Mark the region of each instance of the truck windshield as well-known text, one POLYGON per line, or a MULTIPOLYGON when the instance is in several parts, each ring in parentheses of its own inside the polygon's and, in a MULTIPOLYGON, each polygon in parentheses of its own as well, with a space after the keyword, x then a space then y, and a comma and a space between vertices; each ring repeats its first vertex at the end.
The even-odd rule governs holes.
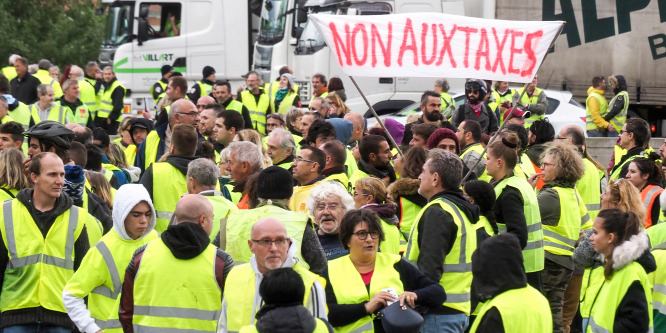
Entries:
POLYGON ((132 17, 132 6, 128 4, 124 4, 126 5, 114 6, 109 7, 108 18, 105 35, 104 44, 108 46, 116 46, 128 42, 131 36, 130 25, 132 17))
POLYGON ((265 44, 275 44, 281 41, 284 36, 286 21, 286 15, 288 0, 266 0, 262 8, 260 26, 258 37, 258 42, 265 44))
MULTIPOLYGON (((308 20, 308 22, 304 28, 302 33, 299 39, 295 50, 295 54, 299 55, 303 55, 312 54, 318 51, 326 46, 325 42, 323 38, 319 33, 312 21, 308 20)), ((323 11, 317 13, 319 14, 332 14, 335 12, 332 10, 330 11, 323 11)))

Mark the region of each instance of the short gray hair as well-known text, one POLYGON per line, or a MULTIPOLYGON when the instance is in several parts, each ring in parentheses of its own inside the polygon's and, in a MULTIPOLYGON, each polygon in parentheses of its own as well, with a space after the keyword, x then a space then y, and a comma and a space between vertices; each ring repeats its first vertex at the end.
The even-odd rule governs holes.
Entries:
POLYGON ((248 141, 240 141, 238 142, 233 142, 229 145, 230 153, 236 151, 236 159, 240 162, 247 162, 250 166, 253 171, 260 170, 263 163, 263 158, 256 144, 248 141))
POLYGON ((112 66, 105 66, 103 69, 103 71, 107 69, 110 69, 115 76, 115 72, 112 66))
POLYGON ((285 153, 289 148, 293 148, 291 153, 293 156, 295 149, 295 142, 292 134, 288 131, 284 129, 280 128, 276 128, 269 134, 269 138, 277 136, 279 137, 280 146, 285 153))
POLYGON ((219 169, 215 163, 209 159, 205 158, 199 158, 192 161, 188 164, 187 175, 187 179, 192 178, 198 185, 202 186, 211 187, 215 187, 218 181, 219 169))
POLYGON ((47 93, 47 88, 51 86, 48 84, 41 84, 37 87, 37 91, 38 95, 46 95, 47 93))
POLYGON ((288 125, 292 124, 290 123, 296 121, 297 118, 303 116, 304 112, 303 109, 295 107, 296 106, 291 106, 288 110, 285 116, 285 120, 288 125))
POLYGON ((17 54, 11 54, 13 55, 9 56, 8 61, 10 65, 14 65, 15 61, 19 58, 21 58, 21 56, 17 54))
POLYGON ((99 67, 99 66, 96 61, 91 61, 86 64, 85 69, 86 72, 90 71, 91 69, 95 67, 99 67))
POLYGON ((329 105, 328 101, 325 98, 321 97, 316 97, 312 99, 314 100, 312 101, 317 100, 321 100, 321 104, 320 108, 324 108, 328 109, 329 105))
POLYGON ((314 212, 317 202, 322 200, 326 200, 329 195, 334 195, 340 197, 345 212, 355 208, 355 203, 353 198, 347 191, 341 183, 337 181, 322 181, 311 190, 310 194, 306 200, 306 206, 309 212, 314 212))
POLYGON ((70 69, 70 74, 78 75, 80 76, 76 79, 80 81, 83 80, 84 80, 84 73, 82 68, 76 65, 72 65, 70 69))
POLYGON ((452 190, 460 188, 463 176, 463 164, 461 160, 457 155, 445 150, 436 148, 430 151, 428 158, 429 169, 431 173, 438 173, 443 189, 452 190))
POLYGON ((445 79, 439 79, 435 81, 435 86, 441 87, 442 89, 442 91, 446 92, 450 89, 448 81, 445 79))
POLYGON ((78 81, 73 79, 68 79, 63 82, 62 89, 63 91, 68 89, 71 85, 76 84, 78 84, 78 81))

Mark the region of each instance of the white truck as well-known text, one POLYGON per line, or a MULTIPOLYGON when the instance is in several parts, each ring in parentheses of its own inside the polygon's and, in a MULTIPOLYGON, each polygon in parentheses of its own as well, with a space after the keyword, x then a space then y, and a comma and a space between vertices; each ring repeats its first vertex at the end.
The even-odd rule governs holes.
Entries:
POLYGON ((101 48, 99 60, 102 65, 112 65, 117 75, 118 81, 128 89, 128 97, 132 112, 152 109, 153 99, 150 95, 151 86, 161 78, 160 68, 164 65, 171 65, 187 79, 192 82, 202 79, 202 70, 204 66, 212 66, 216 71, 217 78, 224 78, 230 81, 234 87, 243 84, 242 76, 251 68, 252 58, 253 38, 258 17, 252 14, 252 7, 257 6, 257 1, 219 0, 168 0, 138 1, 104 1, 108 21, 105 39, 101 48))

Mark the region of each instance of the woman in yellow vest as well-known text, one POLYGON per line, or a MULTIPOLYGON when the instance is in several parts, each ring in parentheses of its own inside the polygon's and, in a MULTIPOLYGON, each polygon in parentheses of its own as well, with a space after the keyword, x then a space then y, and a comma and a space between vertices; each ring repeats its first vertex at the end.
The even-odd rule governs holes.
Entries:
POLYGON ((401 176, 392 184, 388 188, 389 197, 397 206, 396 214, 399 219, 399 227, 402 235, 401 244, 404 240, 405 247, 408 239, 412 226, 417 215, 428 202, 418 191, 420 183, 418 177, 421 173, 427 157, 427 151, 422 147, 412 147, 405 153, 404 158, 399 155, 396 157, 394 171, 401 176))
POLYGON ((379 243, 385 239, 380 220, 375 214, 366 209, 347 211, 340 224, 340 239, 344 247, 349 250, 350 254, 331 261, 322 276, 326 279, 326 298, 329 311, 328 318, 336 332, 384 332, 381 320, 375 315, 378 311, 394 302, 399 302, 401 306, 422 306, 428 308, 441 307, 447 297, 441 286, 427 277, 410 263, 396 255, 378 252, 379 243))
POLYGON ((380 243, 380 251, 383 253, 389 253, 399 255, 400 233, 398 225, 398 219, 396 215, 396 205, 388 198, 386 187, 382 181, 377 178, 371 177, 359 179, 355 184, 353 195, 356 209, 367 209, 375 212, 380 219, 383 231, 386 239, 380 243))
POLYGON ((70 317, 81 332, 122 332, 118 318, 118 304, 121 288, 125 275, 125 270, 136 249, 157 238, 158 234, 153 230, 156 223, 155 212, 149 194, 142 185, 130 184, 121 187, 115 200, 113 218, 114 227, 93 247, 88 251, 79 268, 66 285, 63 294, 63 301, 70 317), (87 306, 84 301, 84 297, 88 297, 87 306))
MULTIPOLYGON (((544 296, 549 300, 553 318, 553 329, 557 332, 563 330, 563 300, 565 296, 565 290, 570 279, 574 268, 572 257, 583 224, 589 220, 586 207, 575 187, 576 183, 582 176, 585 170, 580 154, 570 145, 561 141, 549 143, 540 158, 544 185, 537 196, 544 238, 545 260, 541 278, 544 296)), ((535 175, 529 179, 535 187, 538 176, 535 175)))
POLYGON ((333 333, 333 329, 326 320, 314 317, 303 304, 305 289, 303 280, 299 274, 290 267, 284 267, 271 271, 264 276, 259 286, 259 292, 264 304, 256 315, 257 320, 255 325, 249 325, 242 328, 240 333, 269 332, 280 332, 289 333, 293 332, 316 333, 333 333))
MULTIPOLYGON (((603 262, 601 257, 594 249, 589 239, 593 232, 592 227, 584 232, 574 252, 573 259, 576 268, 585 270, 581 283, 580 300, 580 313, 584 323, 589 317, 591 305, 603 281, 603 262)), ((624 212, 631 211, 635 213, 642 221, 645 217, 645 209, 642 204, 639 191, 627 179, 622 179, 616 182, 611 181, 606 187, 601 196, 601 210, 617 208, 624 212)))
POLYGON ((21 151, 14 148, 4 148, 0 153, 0 200, 3 201, 13 199, 20 190, 31 187, 31 186, 24 172, 23 163, 25 156, 21 151))
POLYGON ((593 298, 589 319, 584 327, 585 332, 653 332, 652 299, 651 283, 646 275, 656 269, 655 259, 649 251, 650 247, 647 235, 638 216, 633 212, 624 212, 618 209, 608 209, 600 212, 594 222, 593 231, 590 240, 594 248, 604 258, 603 281, 599 290, 593 298))
POLYGON ((288 73, 285 73, 280 76, 280 79, 278 89, 271 97, 270 105, 271 109, 271 113, 275 113, 286 114, 291 106, 301 107, 300 98, 299 94, 293 89, 294 85, 294 80, 292 75, 288 73))
POLYGON ((517 236, 523 249, 523 256, 528 283, 536 289, 541 291, 541 272, 544 266, 543 234, 541 229, 539 207, 535 191, 525 179, 513 173, 518 161, 517 151, 520 146, 520 141, 515 133, 508 133, 505 138, 497 139, 488 145, 486 165, 487 174, 492 177, 490 184, 494 186, 496 198, 493 212, 497 220, 498 229, 500 233, 509 232, 517 236))
POLYGON ((659 195, 664 191, 663 184, 663 174, 661 168, 661 164, 652 158, 659 156, 655 153, 651 153, 649 158, 640 157, 631 161, 629 165, 626 177, 641 193, 641 199, 646 210, 646 216, 644 222, 645 229, 658 223, 661 215, 661 207, 659 199, 659 195))

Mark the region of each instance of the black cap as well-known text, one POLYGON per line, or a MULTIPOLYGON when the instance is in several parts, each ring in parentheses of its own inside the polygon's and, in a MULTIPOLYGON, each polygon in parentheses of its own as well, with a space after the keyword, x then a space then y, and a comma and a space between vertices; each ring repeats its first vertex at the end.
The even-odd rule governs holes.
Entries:
POLYGON ((257 197, 265 199, 289 199, 293 194, 293 177, 289 171, 279 166, 271 166, 261 171, 257 180, 257 197))
POLYGON ((97 147, 104 148, 105 148, 109 146, 110 142, 110 138, 107 132, 103 129, 99 127, 97 127, 93 129, 93 140, 99 140, 100 142, 99 146, 97 147))
POLYGON ((216 72, 214 68, 210 66, 205 66, 203 69, 203 78, 205 78, 211 75, 211 74, 215 74, 216 72))
POLYGON ((163 76, 168 73, 174 70, 174 68, 170 65, 166 65, 162 66, 160 71, 161 71, 162 76, 163 76))

